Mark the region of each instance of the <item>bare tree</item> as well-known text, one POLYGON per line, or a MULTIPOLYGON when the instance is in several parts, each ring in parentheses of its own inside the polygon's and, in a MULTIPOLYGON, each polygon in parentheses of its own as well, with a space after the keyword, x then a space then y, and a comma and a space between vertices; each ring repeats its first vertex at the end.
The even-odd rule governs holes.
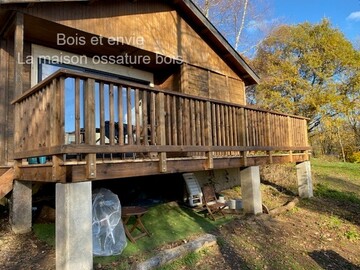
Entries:
POLYGON ((195 2, 204 13, 207 18, 213 23, 234 47, 238 51, 241 53, 245 53, 251 56, 264 37, 265 37, 276 24, 274 21, 268 19, 268 15, 270 12, 268 1, 262 0, 195 0, 195 2))

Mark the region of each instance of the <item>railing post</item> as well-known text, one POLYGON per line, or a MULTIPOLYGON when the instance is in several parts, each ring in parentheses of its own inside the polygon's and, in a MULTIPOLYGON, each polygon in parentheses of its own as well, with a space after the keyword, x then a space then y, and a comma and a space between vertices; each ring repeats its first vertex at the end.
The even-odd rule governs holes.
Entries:
MULTIPOLYGON (((266 112, 266 125, 267 141, 267 146, 270 147, 271 147, 272 142, 271 139, 271 128, 270 117, 270 113, 268 112, 266 112)), ((269 161, 271 165, 273 162, 273 157, 272 152, 271 150, 267 151, 267 152, 269 156, 269 161)))
MULTIPOLYGON (((213 143, 212 130, 212 125, 211 121, 212 117, 211 108, 211 104, 208 100, 206 103, 205 122, 205 145, 212 147, 213 143)), ((213 159, 213 152, 211 151, 206 152, 208 160, 207 164, 207 168, 205 169, 212 169, 214 168, 213 159)))
MULTIPOLYGON (((95 87, 95 79, 87 79, 85 85, 85 143, 89 145, 96 145, 96 137, 95 116, 95 99, 94 95, 95 87)), ((92 179, 96 178, 96 154, 86 154, 86 179, 92 179)))
MULTIPOLYGON (((247 147, 248 146, 247 143, 248 131, 247 127, 248 127, 247 119, 246 115, 245 108, 241 108, 240 110, 241 126, 242 141, 242 145, 243 147, 247 147)), ((249 151, 242 151, 243 159, 244 166, 247 166, 247 152, 249 151)))
MULTIPOLYGON (((165 118, 165 102, 164 97, 165 99, 164 93, 161 92, 157 94, 157 105, 158 105, 156 109, 157 125, 157 130, 156 134, 157 136, 156 141, 157 139, 157 145, 164 146, 165 146, 166 142, 165 118)), ((160 153, 159 166, 160 172, 167 172, 166 152, 162 152, 160 153)))
MULTIPOLYGON (((290 116, 287 116, 287 120, 288 136, 288 146, 291 148, 293 145, 293 139, 292 134, 293 136, 292 129, 291 120, 290 116)), ((293 162, 293 152, 290 148, 289 153, 289 162, 293 162)))
MULTIPOLYGON (((308 120, 304 119, 303 120, 304 129, 303 127, 304 132, 303 130, 304 134, 304 142, 307 148, 309 146, 308 137, 308 130, 307 121, 308 120)), ((307 150, 304 152, 306 160, 309 160, 309 151, 307 150)))

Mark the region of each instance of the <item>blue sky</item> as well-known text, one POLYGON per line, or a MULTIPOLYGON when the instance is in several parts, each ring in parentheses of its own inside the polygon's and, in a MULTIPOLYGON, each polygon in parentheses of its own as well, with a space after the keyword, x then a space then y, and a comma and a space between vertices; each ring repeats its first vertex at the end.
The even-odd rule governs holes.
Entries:
POLYGON ((341 30, 350 41, 355 42, 360 39, 360 0, 273 0, 272 11, 272 15, 275 19, 279 19, 281 22, 289 24, 295 24, 307 21, 313 23, 320 22, 322 18, 326 17, 331 21, 333 26, 341 30))

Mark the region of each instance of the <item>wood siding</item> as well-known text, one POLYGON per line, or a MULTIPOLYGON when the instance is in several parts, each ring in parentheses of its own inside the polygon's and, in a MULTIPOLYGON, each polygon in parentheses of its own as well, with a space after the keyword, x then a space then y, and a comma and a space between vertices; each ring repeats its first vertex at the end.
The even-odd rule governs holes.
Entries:
POLYGON ((127 44, 160 54, 174 58, 181 57, 185 62, 236 78, 237 76, 234 72, 221 58, 199 35, 185 20, 180 17, 177 13, 165 0, 153 1, 138 1, 133 3, 124 0, 114 2, 102 1, 97 2, 91 5, 85 5, 80 3, 64 4, 62 3, 58 4, 54 3, 50 4, 43 3, 23 10, 25 13, 87 32, 105 37, 121 37, 126 40, 127 44), (144 41, 143 44, 135 38, 142 37, 144 41))

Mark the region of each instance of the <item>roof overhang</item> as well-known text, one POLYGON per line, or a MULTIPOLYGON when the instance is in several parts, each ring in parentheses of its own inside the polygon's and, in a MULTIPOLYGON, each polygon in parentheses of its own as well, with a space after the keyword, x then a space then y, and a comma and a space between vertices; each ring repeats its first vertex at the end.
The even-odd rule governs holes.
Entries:
MULTIPOLYGON (((224 37, 208 19, 204 15, 196 5, 190 0, 170 0, 171 2, 184 19, 187 20, 194 29, 219 55, 244 81, 246 85, 251 85, 259 83, 260 79, 255 72, 240 55, 229 43, 224 37)), ((48 2, 48 3, 63 2, 87 2, 90 4, 97 0, 0 0, 0 4, 32 4, 48 2)))

